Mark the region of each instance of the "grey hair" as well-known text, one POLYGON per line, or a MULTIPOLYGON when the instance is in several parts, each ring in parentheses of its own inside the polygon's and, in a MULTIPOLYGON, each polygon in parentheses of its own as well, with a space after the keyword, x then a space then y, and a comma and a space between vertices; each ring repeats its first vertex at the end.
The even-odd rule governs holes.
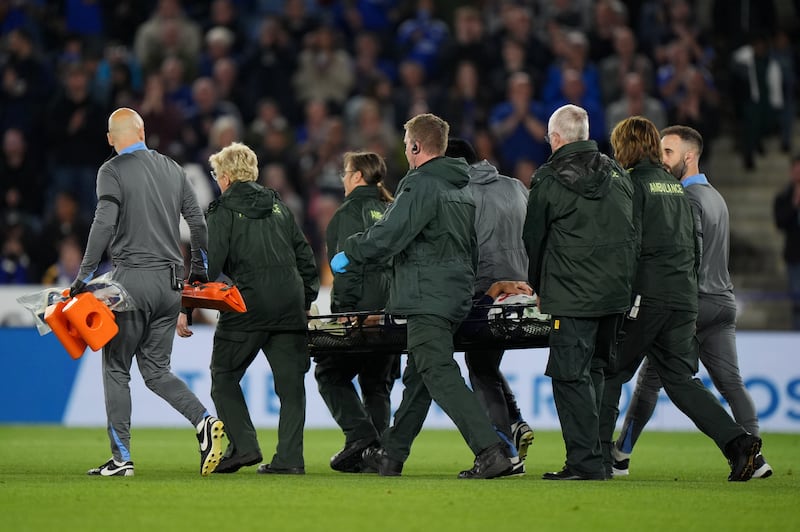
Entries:
POLYGON ((551 116, 548 123, 548 131, 558 133, 563 141, 568 142, 572 142, 584 140, 588 140, 589 136, 589 121, 587 112, 582 108, 572 104, 568 104, 557 109, 551 116))

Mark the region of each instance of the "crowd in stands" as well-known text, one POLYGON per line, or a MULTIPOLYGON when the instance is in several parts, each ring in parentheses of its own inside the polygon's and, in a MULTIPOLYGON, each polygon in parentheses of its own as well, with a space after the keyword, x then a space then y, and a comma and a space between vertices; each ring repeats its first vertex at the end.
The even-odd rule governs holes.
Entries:
MULTIPOLYGON (((506 0, 463 2, 432 0, 22 0, 0 3, 0 199, 1 283, 65 283, 75 277, 96 201, 94 185, 97 169, 112 153, 106 141, 107 116, 119 106, 133 107, 144 117, 148 145, 183 164, 204 206, 220 193, 209 173, 208 156, 234 141, 243 141, 256 151, 261 169, 260 182, 276 190, 293 210, 324 267, 324 228, 342 200, 341 157, 348 150, 369 150, 384 155, 389 170, 388 187, 393 188, 406 171, 401 136, 403 122, 418 113, 433 112, 449 121, 452 135, 472 141, 481 157, 529 186, 532 173, 551 154, 545 140, 547 119, 556 108, 572 102, 589 112, 592 136, 607 153, 609 132, 621 118, 642 114, 660 127, 677 122, 698 129, 709 148, 729 113, 738 127, 744 166, 751 168, 764 136, 779 133, 783 149, 790 150, 797 84, 796 20, 780 19, 776 1, 764 0, 742 16, 743 3, 724 0, 506 0)), ((794 14, 800 13, 800 2, 792 0, 794 14)))

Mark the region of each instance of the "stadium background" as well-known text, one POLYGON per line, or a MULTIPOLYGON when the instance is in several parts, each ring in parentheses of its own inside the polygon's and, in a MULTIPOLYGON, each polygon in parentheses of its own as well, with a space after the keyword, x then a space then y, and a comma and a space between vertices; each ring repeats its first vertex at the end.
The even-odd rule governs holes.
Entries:
MULTIPOLYGON (((781 240, 771 223, 771 198, 788 180, 788 156, 796 145, 797 42, 784 38, 797 32, 798 1, 657 0, 643 1, 584 0, 523 2, 240 0, 190 1, 24 0, 0 3, 0 131, 4 140, 0 164, 2 267, 0 271, 0 358, 11 379, 0 395, 12 407, 0 414, 0 422, 55 422, 70 425, 105 425, 96 352, 73 363, 50 335, 40 338, 13 299, 49 284, 66 287, 74 277, 92 218, 95 170, 110 154, 104 136, 108 112, 121 105, 134 107, 145 116, 148 145, 181 161, 205 204, 219 193, 208 174, 207 156, 235 139, 249 143, 259 154, 261 182, 278 190, 292 209, 316 251, 324 281, 330 281, 322 248, 325 226, 341 200, 341 155, 350 148, 382 152, 389 164, 391 185, 403 175, 402 123, 413 114, 430 110, 450 120, 453 134, 473 140, 481 155, 524 183, 548 153, 540 138, 498 131, 509 106, 508 80, 514 72, 526 72, 531 80, 530 117, 546 124, 548 113, 566 101, 591 110, 592 137, 606 147, 611 118, 637 108, 657 121, 691 123, 703 133, 708 144, 703 167, 728 200, 732 215, 732 266, 740 307, 740 329, 788 329, 789 302, 780 255, 781 240), (753 105, 734 58, 738 50, 764 42, 783 73, 782 105, 753 105), (643 74, 643 87, 624 101, 619 77, 606 78, 614 65, 613 29, 628 26, 638 40, 637 58, 630 70, 643 74)), ((798 333, 752 331, 738 335, 743 376, 756 401, 764 430, 800 432, 800 365, 796 360, 798 333)), ((546 350, 512 352, 505 362, 531 421, 543 428, 558 426, 543 369, 546 350)), ((174 366, 208 404, 210 328, 201 327, 194 339, 176 342, 174 366)), ((249 375, 248 397, 259 425, 272 427, 276 421, 267 365, 261 361, 249 375)), ((170 425, 182 422, 150 398, 139 381, 134 385, 136 425, 170 425)), ((690 428, 664 397, 652 426, 665 429, 690 428)), ((333 426, 309 377, 309 426, 333 426)), ((427 424, 450 427, 445 416, 434 410, 427 424)))

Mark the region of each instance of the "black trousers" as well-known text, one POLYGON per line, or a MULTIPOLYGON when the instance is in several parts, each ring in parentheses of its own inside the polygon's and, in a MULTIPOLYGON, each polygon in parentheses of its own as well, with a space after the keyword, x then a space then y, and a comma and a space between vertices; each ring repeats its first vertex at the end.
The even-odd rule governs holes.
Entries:
POLYGON ((400 354, 369 353, 354 355, 320 356, 316 358, 315 376, 320 394, 334 419, 344 432, 346 444, 366 437, 377 439, 389 425, 391 413, 390 395, 395 381, 400 375, 400 354), (353 382, 357 375, 362 397, 359 396, 353 382))

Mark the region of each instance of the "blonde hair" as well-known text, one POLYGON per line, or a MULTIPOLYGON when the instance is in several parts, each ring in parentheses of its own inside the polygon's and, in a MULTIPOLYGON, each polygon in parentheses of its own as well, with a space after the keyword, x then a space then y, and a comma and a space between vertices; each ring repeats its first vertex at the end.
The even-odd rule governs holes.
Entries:
POLYGON ((625 168, 630 168, 640 161, 648 160, 653 164, 662 165, 661 139, 658 130, 651 121, 641 116, 633 116, 619 122, 612 131, 610 140, 614 153, 614 158, 625 168))
POLYGON ((379 154, 372 152, 346 152, 343 156, 343 161, 345 168, 349 166, 354 170, 360 171, 365 182, 371 185, 377 185, 385 202, 390 202, 394 201, 394 197, 383 185, 383 180, 387 173, 387 169, 385 161, 379 154))
POLYGON ((431 154, 440 156, 444 154, 447 148, 449 132, 449 124, 445 121, 437 116, 429 113, 423 113, 412 118, 405 123, 404 128, 408 133, 409 140, 420 143, 426 148, 426 152, 431 154))
POLYGON ((218 176, 224 174, 228 176, 232 182, 240 181, 243 182, 249 182, 257 180, 259 173, 257 156, 254 151, 244 144, 235 142, 209 157, 209 163, 218 176))

